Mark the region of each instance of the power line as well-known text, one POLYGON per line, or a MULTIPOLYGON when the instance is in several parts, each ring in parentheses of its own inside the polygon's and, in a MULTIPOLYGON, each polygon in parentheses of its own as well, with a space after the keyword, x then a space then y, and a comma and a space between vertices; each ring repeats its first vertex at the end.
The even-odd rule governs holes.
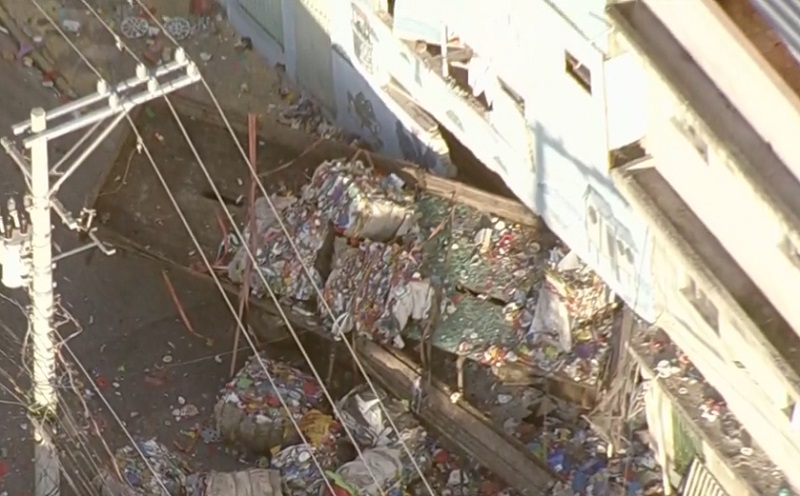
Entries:
MULTIPOLYGON (((297 247, 281 217, 280 213, 275 207, 258 175, 254 165, 249 160, 216 97, 201 73, 200 79, 209 93, 250 170, 251 175, 263 194, 294 251, 307 277, 311 278, 310 270, 303 260, 297 247)), ((399 443, 406 453, 429 493, 434 496, 434 492, 413 454, 404 441, 400 432, 390 413, 381 400, 381 396, 352 346, 347 340, 343 341, 373 393, 378 400, 378 404, 385 414, 388 422, 397 434, 399 443)), ((277 297, 261 271, 257 270, 258 262, 249 247, 244 242, 243 247, 250 260, 291 333, 315 377, 319 381, 322 390, 330 402, 335 412, 339 409, 326 387, 297 334, 284 312, 277 297)), ((244 238, 202 159, 169 97, 165 95, 164 98, 181 130, 194 155, 205 175, 219 203, 240 239, 244 238)), ((86 0, 81 0, 101 22, 135 60, 140 60, 129 47, 114 33, 112 29, 91 7, 86 0)), ((164 34, 178 47, 183 48, 170 34, 166 28, 147 8, 140 0, 136 0, 142 10, 146 12, 164 34)), ((332 310, 322 295, 320 288, 311 280, 312 286, 321 299, 326 310, 335 321, 332 310)), ((360 452, 360 449, 353 438, 355 448, 360 452)), ((198 246, 198 250, 202 252, 202 247, 198 246)), ((128 117, 129 121, 133 127, 132 120, 128 117)), ((209 266, 209 273, 213 271, 209 266)))
MULTIPOLYGON (((58 430, 60 437, 66 435, 68 441, 72 442, 77 449, 63 450, 74 463, 74 469, 69 472, 79 480, 83 489, 77 494, 97 494, 91 482, 94 477, 100 474, 99 467, 94 460, 88 440, 78 425, 79 414, 71 409, 63 393, 59 392, 62 402, 61 414, 52 420, 62 428, 58 430), (78 459, 78 455, 82 455, 88 462, 90 470, 87 475, 81 468, 87 464, 82 464, 78 459)), ((23 343, 4 321, 0 320, 0 326, 4 331, 0 335, 5 337, 10 341, 0 345, 0 354, 4 360, 10 363, 29 378, 33 374, 24 360, 18 361, 6 351, 16 348, 24 350, 23 343)), ((8 371, 0 366, 0 378, 5 380, 0 382, 0 388, 16 400, 16 404, 26 410, 35 409, 35 403, 30 399, 22 396, 24 389, 8 371)), ((75 487, 76 482, 68 476, 67 483, 75 487)), ((89 411, 84 402, 84 417, 89 416, 89 411)), ((75 389, 76 397, 82 400, 80 392, 75 389)), ((4 294, 3 299, 9 299, 4 294)))
MULTIPOLYGON (((252 178, 258 186, 300 263, 306 276, 330 317, 334 321, 338 320, 323 295, 321 290, 314 281, 309 268, 305 263, 295 242, 283 221, 280 211, 276 208, 257 173, 255 164, 251 163, 243 147, 239 141, 215 94, 201 72, 200 79, 207 91, 224 122, 232 138, 249 169, 252 178)), ((435 493, 411 451, 403 440, 397 425, 382 400, 379 392, 351 344, 345 338, 343 342, 369 387, 378 400, 378 405, 383 411, 390 426, 398 435, 399 442, 419 475, 431 496, 435 493)), ((226 204, 223 200, 204 163, 191 140, 181 119, 169 97, 165 96, 166 101, 195 157, 207 178, 220 205, 223 209, 239 239, 245 239, 226 204)), ((277 298, 263 274, 258 268, 258 263, 247 242, 242 247, 259 276, 282 317, 288 324, 288 320, 277 298)), ((183 48, 180 44, 169 32, 161 21, 148 10, 141 0, 135 0, 140 7, 155 23, 164 35, 178 47, 183 48)), ((293 337, 303 353, 317 379, 323 383, 292 326, 288 326, 293 337)), ((323 390, 336 410, 335 404, 323 384, 323 390)), ((105 27, 113 33, 109 25, 101 20, 105 27)), ((126 51, 132 52, 123 41, 126 51)), ((87 0, 81 0, 87 6, 87 0)))
MULTIPOLYGON (((266 367, 249 335, 234 309, 219 281, 217 280, 217 285, 230 309, 246 338, 258 361, 268 378, 276 392, 280 390, 266 367)), ((127 112, 123 113, 127 119, 133 130, 137 135, 139 143, 143 148, 155 170, 159 175, 165 188, 172 199, 174 205, 184 221, 185 218, 180 210, 178 205, 168 188, 168 186, 161 176, 157 166, 136 127, 134 123, 127 112)), ((99 72, 75 44, 71 42, 63 31, 53 20, 50 16, 45 14, 45 16, 59 33, 63 37, 67 39, 68 43, 90 67, 94 71, 96 75, 100 76, 99 72)), ((321 388, 331 403, 334 409, 336 409, 335 403, 327 389, 315 369, 313 364, 304 349, 303 351, 306 359, 320 384, 321 388)), ((310 445, 294 419, 288 407, 281 395, 278 393, 279 399, 283 406, 289 414, 290 419, 301 438, 306 445, 310 445)), ((148 461, 136 444, 129 432, 123 427, 127 435, 133 443, 136 449, 148 465, 148 467, 156 476, 159 483, 164 489, 162 481, 158 477, 148 461)), ((363 459, 363 454, 354 437, 347 426, 343 424, 343 428, 351 440, 355 448, 363 459)), ((379 479, 376 478, 369 464, 365 463, 365 466, 372 477, 375 481, 381 493, 385 494, 381 486, 379 479)), ((118 416, 102 395, 101 398, 122 427, 122 424, 118 416)), ((198 249, 202 254, 205 262, 208 264, 209 271, 213 273, 210 263, 202 252, 202 247, 197 243, 198 249)), ((325 477, 325 473, 318 461, 314 457, 314 462, 322 475, 325 477)), ((196 237, 186 221, 185 226, 191 237, 196 241, 196 237)), ((77 359, 65 342, 65 347, 71 354, 76 361, 77 359)), ((334 489, 326 477, 325 481, 331 491, 334 489)), ((81 370, 88 376, 84 367, 80 364, 81 370)), ((291 327, 291 325, 284 315, 287 325, 291 327)), ((96 384, 92 384, 96 389, 96 384)), ((296 332, 292 331, 295 336, 296 332)))

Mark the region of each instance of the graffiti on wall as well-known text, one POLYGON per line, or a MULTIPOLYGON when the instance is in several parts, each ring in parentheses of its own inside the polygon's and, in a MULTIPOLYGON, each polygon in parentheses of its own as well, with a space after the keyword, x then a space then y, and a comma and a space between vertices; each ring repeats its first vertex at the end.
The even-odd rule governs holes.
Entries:
POLYGON ((354 120, 362 131, 366 131, 368 135, 367 139, 372 146, 374 151, 380 151, 383 147, 383 142, 380 136, 381 128, 372 103, 361 90, 354 95, 349 91, 347 93, 347 103, 348 113, 354 120))
POLYGON ((378 72, 374 55, 374 50, 377 45, 378 41, 376 33, 370 25, 366 16, 359 5, 351 4, 352 12, 352 17, 351 22, 353 37, 353 50, 356 57, 359 62, 369 75, 374 75, 378 72))
POLYGON ((436 153, 419 139, 415 130, 408 130, 400 121, 396 121, 395 128, 395 132, 400 150, 403 158, 422 167, 427 170, 435 170, 439 165, 439 159, 436 153))

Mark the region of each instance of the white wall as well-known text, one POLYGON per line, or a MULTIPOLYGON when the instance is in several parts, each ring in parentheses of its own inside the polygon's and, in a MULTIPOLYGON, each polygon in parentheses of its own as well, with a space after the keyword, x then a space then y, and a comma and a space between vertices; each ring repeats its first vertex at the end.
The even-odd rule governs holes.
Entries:
POLYGON ((795 330, 800 333, 800 306, 796 296, 800 291, 800 269, 785 252, 786 233, 790 230, 755 189, 732 165, 726 151, 715 143, 691 112, 677 100, 654 72, 649 78, 650 94, 648 101, 648 129, 647 148, 653 156, 661 158, 656 162, 659 171, 722 244, 795 330), (696 132, 697 142, 707 149, 706 158, 694 147, 684 131, 678 130, 681 125, 691 126, 696 132))
MULTIPOLYGON (((800 128, 800 99, 777 74, 713 0, 678 1, 644 0, 650 9, 655 13, 717 86, 765 139, 770 142, 776 153, 796 176, 800 179, 800 142, 793 132, 786 131, 800 128)), ((748 0, 730 0, 744 2, 748 0)))
MULTIPOLYGON (((657 281, 656 296, 664 312, 656 323, 667 332, 675 343, 689 358, 706 379, 725 399, 729 408, 762 447, 795 487, 800 489, 800 473, 796 469, 796 460, 800 459, 800 437, 792 427, 789 416, 775 403, 773 388, 780 388, 772 374, 755 378, 755 369, 744 369, 734 364, 728 347, 734 327, 727 321, 724 310, 718 307, 720 324, 716 330, 708 325, 697 310, 690 304, 681 291, 687 270, 680 262, 681 256, 663 244, 654 252, 653 265, 657 281)), ((720 303, 713 298, 713 288, 703 287, 703 281, 698 277, 695 282, 711 297, 713 303, 720 303)), ((758 363, 758 353, 751 353, 750 361, 743 364, 758 363)), ((748 358, 747 354, 738 353, 737 358, 748 358)))

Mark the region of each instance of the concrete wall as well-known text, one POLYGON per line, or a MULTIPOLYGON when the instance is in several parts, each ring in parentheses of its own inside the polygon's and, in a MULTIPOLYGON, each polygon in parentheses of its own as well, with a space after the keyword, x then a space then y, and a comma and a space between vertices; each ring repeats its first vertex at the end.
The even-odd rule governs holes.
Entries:
POLYGON ((324 2, 316 2, 329 18, 330 26, 317 26, 320 32, 310 32, 314 25, 308 22, 310 18, 319 19, 319 13, 310 16, 306 6, 298 0, 281 0, 279 9, 283 24, 283 40, 276 40, 243 4, 247 0, 220 0, 224 5, 230 21, 240 34, 251 38, 255 49, 271 63, 284 65, 289 78, 305 90, 320 103, 324 111, 341 127, 362 137, 379 152, 414 162, 435 173, 446 176, 453 174, 454 170, 449 160, 447 147, 434 122, 407 102, 392 98, 383 88, 388 82, 388 72, 380 68, 383 58, 381 39, 375 38, 368 41, 377 46, 373 59, 378 67, 367 68, 362 60, 368 50, 357 51, 352 26, 353 10, 349 2, 340 4, 348 8, 332 8, 324 2), (304 63, 310 68, 323 59, 328 59, 330 78, 323 74, 311 81, 303 81, 303 74, 310 78, 309 71, 298 71, 298 63, 304 63), (326 58, 319 53, 320 39, 330 39, 325 49, 331 51, 326 58), (297 27, 299 22, 304 32, 298 34, 297 27), (309 38, 317 41, 311 47, 308 42, 309 38), (319 87, 326 84, 333 87, 319 87))
MULTIPOLYGON (((491 123, 505 121, 491 114, 483 118, 455 97, 441 98, 432 94, 424 105, 479 157, 499 174, 522 201, 547 222, 548 226, 593 267, 620 296, 646 320, 654 318, 649 278, 645 275, 650 265, 646 227, 612 185, 608 173, 608 153, 611 142, 616 146, 643 133, 643 129, 626 129, 622 126, 635 106, 623 107, 621 98, 614 98, 615 119, 611 129, 606 125, 609 99, 605 82, 609 77, 620 81, 628 69, 624 61, 610 58, 571 21, 547 2, 528 2, 524 5, 502 2, 495 9, 516 5, 516 15, 503 17, 496 12, 494 18, 504 18, 508 25, 494 26, 494 31, 520 33, 514 40, 525 46, 502 46, 502 39, 489 41, 485 37, 459 25, 467 16, 469 1, 453 21, 455 29, 465 42, 479 51, 481 46, 491 53, 514 54, 519 71, 509 75, 509 80, 529 82, 525 88, 514 88, 525 100, 525 124, 528 128, 530 156, 526 156, 518 134, 498 131, 491 123), (588 89, 566 71, 567 55, 576 60, 592 79, 588 89), (459 122, 447 119, 448 110, 457 114, 459 122), (521 32, 515 23, 526 27, 521 32)), ((414 90, 420 98, 435 85, 427 84, 414 90)), ((503 65, 498 67, 497 76, 504 79, 503 65)))
POLYGON ((683 255, 671 248, 668 240, 654 240, 658 245, 653 257, 657 286, 656 294, 659 308, 663 311, 656 322, 688 356, 705 378, 725 399, 730 409, 762 446, 775 464, 780 467, 795 487, 800 487, 800 474, 792 468, 800 455, 800 439, 791 424, 791 419, 782 408, 786 406, 786 394, 779 372, 752 348, 747 348, 747 342, 726 314, 723 307, 719 309, 718 324, 713 327, 685 295, 686 277, 693 277, 695 285, 708 296, 712 304, 720 304, 708 282, 690 271, 682 261, 683 255))
POLYGON ((660 172, 728 251, 796 331, 800 333, 800 309, 795 296, 800 290, 800 268, 787 251, 789 240, 786 233, 793 230, 782 220, 783 216, 769 205, 755 184, 747 180, 736 168, 724 145, 717 142, 693 112, 678 100, 656 73, 650 72, 649 83, 647 148, 654 156, 667 158, 656 162, 660 172))
MULTIPOLYGON (((672 400, 666 392, 664 387, 655 376, 651 375, 649 371, 643 370, 643 375, 648 382, 648 388, 645 397, 646 413, 649 430, 652 436, 659 441, 656 453, 665 481, 674 481, 674 486, 678 488, 681 479, 674 474, 674 470, 676 455, 674 439, 676 427, 675 422, 676 415, 682 417, 683 413, 672 404, 672 400)), ((764 496, 755 494, 746 483, 737 476, 735 467, 730 467, 717 452, 714 446, 710 445, 698 432, 691 432, 698 439, 701 452, 697 454, 704 462, 707 469, 712 473, 719 484, 729 495, 744 496, 764 496)), ((693 424, 692 419, 685 419, 684 423, 687 427, 693 424)))
POLYGON ((713 0, 700 0, 691 2, 652 0, 644 0, 650 9, 655 13, 720 89, 765 139, 769 141, 777 154, 792 171, 800 179, 800 142, 786 129, 798 129, 800 125, 800 98, 786 84, 713 0))

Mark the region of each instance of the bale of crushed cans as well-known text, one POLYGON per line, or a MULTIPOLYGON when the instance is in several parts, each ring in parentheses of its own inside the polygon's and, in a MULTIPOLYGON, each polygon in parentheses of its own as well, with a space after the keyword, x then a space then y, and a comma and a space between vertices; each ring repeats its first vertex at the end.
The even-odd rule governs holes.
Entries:
POLYGON ((233 472, 221 472, 211 471, 191 475, 187 478, 185 496, 282 496, 281 477, 277 470, 259 469, 249 469, 233 472))
POLYGON ((324 473, 350 460, 340 452, 340 443, 343 442, 341 424, 332 417, 315 410, 311 410, 301 419, 298 424, 307 444, 303 443, 301 438, 296 438, 297 444, 286 445, 272 457, 271 467, 279 471, 283 484, 283 493, 288 496, 302 496, 317 495, 324 484, 324 473))
MULTIPOLYGON (((268 219, 258 222, 265 229, 255 235, 254 244, 255 250, 254 257, 258 263, 258 271, 251 271, 249 281, 252 293, 257 296, 264 296, 267 292, 262 276, 276 295, 288 297, 298 301, 308 301, 315 293, 314 286, 321 287, 323 282, 319 269, 324 263, 321 257, 325 252, 326 244, 332 241, 333 233, 330 222, 314 207, 307 202, 297 201, 290 203, 280 212, 283 222, 283 227, 268 219)), ((232 281, 241 282, 244 278, 243 247, 239 247, 228 267, 228 274, 232 281)))
POLYGON ((181 457, 153 439, 135 443, 137 447, 127 446, 117 451, 114 457, 115 468, 107 471, 99 476, 95 482, 102 496, 181 496, 184 490, 188 468, 185 462, 181 457))
POLYGON ((245 365, 224 387, 220 393, 214 412, 215 423, 221 439, 255 454, 265 454, 282 445, 288 434, 294 431, 290 416, 299 421, 311 409, 320 403, 323 397, 322 389, 313 377, 284 363, 269 359, 256 354, 245 365), (284 399, 289 411, 281 403, 280 398, 284 399), (275 386, 270 382, 269 375, 274 380, 275 386))
MULTIPOLYGON (((407 307, 403 304, 405 296, 417 294, 407 289, 422 278, 418 272, 422 254, 420 244, 413 244, 407 247, 377 242, 363 241, 356 247, 352 247, 342 252, 335 258, 332 271, 323 288, 323 297, 318 306, 318 313, 329 322, 333 333, 343 334, 353 331, 382 343, 403 347, 400 335, 406 323, 397 318, 398 309, 407 307), (337 322, 333 321, 328 312, 328 306, 337 322)), ((420 312, 412 312, 415 318, 420 312)))
POLYGON ((403 183, 399 178, 393 175, 385 176, 378 175, 373 168, 366 166, 362 161, 338 159, 322 163, 316 170, 309 184, 304 187, 303 199, 312 202, 333 224, 338 233, 349 238, 361 238, 379 241, 388 241, 396 237, 405 235, 412 227, 414 223, 413 195, 402 189, 403 183))

